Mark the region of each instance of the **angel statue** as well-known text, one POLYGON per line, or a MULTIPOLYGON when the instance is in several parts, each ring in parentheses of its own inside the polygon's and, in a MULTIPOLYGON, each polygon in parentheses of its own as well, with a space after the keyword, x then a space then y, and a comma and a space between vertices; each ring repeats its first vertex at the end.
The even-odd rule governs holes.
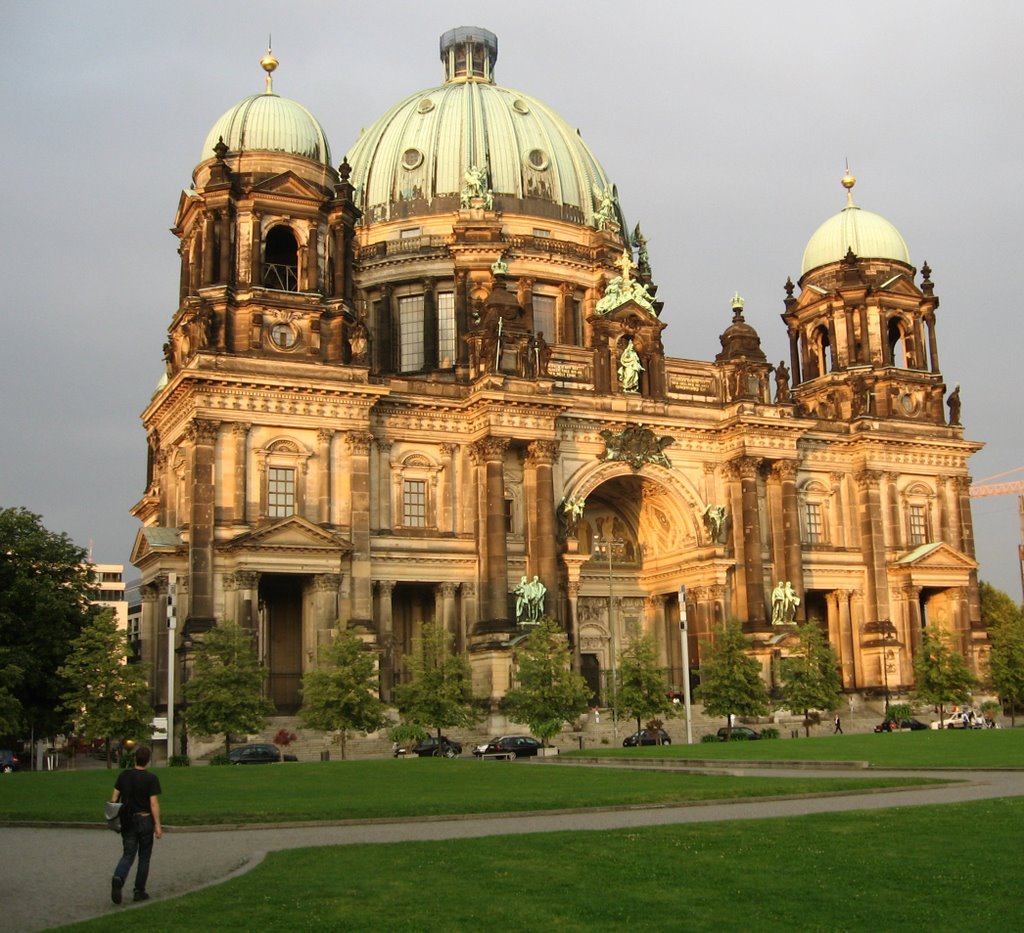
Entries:
POLYGON ((703 516, 704 523, 712 543, 722 543, 722 536, 725 529, 726 510, 724 506, 709 504, 704 511, 703 516))
POLYGON ((595 199, 599 206, 595 212, 593 220, 595 228, 599 230, 618 230, 619 226, 616 219, 615 201, 613 189, 610 185, 602 189, 594 183, 592 188, 595 199))

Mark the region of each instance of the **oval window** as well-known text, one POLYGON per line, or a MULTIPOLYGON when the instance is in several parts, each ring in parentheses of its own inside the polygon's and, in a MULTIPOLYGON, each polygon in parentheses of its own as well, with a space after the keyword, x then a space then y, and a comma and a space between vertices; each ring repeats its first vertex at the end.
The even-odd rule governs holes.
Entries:
POLYGON ((424 98, 419 103, 418 108, 418 112, 422 114, 428 113, 434 109, 434 102, 428 98, 424 98))
POLYGON ((424 158, 422 152, 415 148, 409 148, 403 153, 402 162, 403 167, 408 170, 412 170, 418 168, 422 163, 424 158))
POLYGON ((518 98, 512 102, 512 107, 517 113, 524 114, 528 114, 530 111, 529 105, 522 98, 518 98))
POLYGON ((530 167, 536 170, 541 171, 547 169, 549 162, 548 158, 545 152, 539 149, 533 149, 528 153, 527 160, 530 167))
POLYGON ((289 324, 283 323, 279 323, 272 326, 270 333, 272 342, 280 349, 288 349, 294 346, 296 342, 296 334, 294 329, 289 324))

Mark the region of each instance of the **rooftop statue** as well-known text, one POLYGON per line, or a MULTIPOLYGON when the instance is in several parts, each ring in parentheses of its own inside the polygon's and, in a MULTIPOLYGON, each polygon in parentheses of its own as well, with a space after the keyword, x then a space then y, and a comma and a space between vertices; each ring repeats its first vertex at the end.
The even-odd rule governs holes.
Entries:
POLYGON ((654 314, 654 299, 648 292, 644 284, 631 278, 631 271, 636 268, 627 250, 623 250, 622 255, 616 265, 622 269, 622 274, 611 279, 606 288, 603 296, 597 303, 595 307, 596 313, 605 314, 619 307, 627 302, 632 301, 654 314))
POLYGON ((487 186, 487 177, 485 169, 477 166, 469 166, 464 173, 464 184, 460 197, 461 208, 481 207, 487 210, 493 210, 493 193, 487 186))
POLYGON ((645 370, 634 347, 633 340, 630 338, 620 357, 618 369, 618 378, 623 392, 635 393, 639 391, 639 374, 645 370))
POLYGON ((614 192, 610 185, 602 189, 594 183, 593 188, 594 197, 599 206, 594 215, 594 226, 599 230, 608 230, 615 231, 619 230, 614 192))

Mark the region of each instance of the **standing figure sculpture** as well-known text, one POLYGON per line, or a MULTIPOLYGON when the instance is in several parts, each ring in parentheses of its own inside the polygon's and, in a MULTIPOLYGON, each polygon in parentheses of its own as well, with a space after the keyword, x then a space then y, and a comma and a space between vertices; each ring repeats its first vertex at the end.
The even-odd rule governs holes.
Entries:
POLYGON ((532 581, 528 581, 527 575, 523 575, 515 590, 516 598, 516 619, 519 624, 537 624, 543 614, 544 600, 547 590, 543 583, 539 582, 539 577, 535 575, 532 581))
POLYGON ((708 505, 705 510, 703 515, 704 523, 710 539, 712 543, 719 544, 723 543, 722 538, 725 529, 726 511, 726 507, 719 505, 708 505))
POLYGON ((949 425, 960 425, 960 419, 961 406, 960 395, 960 387, 958 383, 947 399, 947 403, 949 410, 949 425))
POLYGON ((775 370, 776 393, 775 398, 775 403, 785 403, 790 401, 790 372, 784 361, 780 361, 779 365, 775 370))
POLYGON ((620 357, 618 369, 618 378, 622 392, 639 392, 639 375, 644 369, 634 347, 632 338, 630 338, 620 357))
POLYGON ((779 581, 778 585, 773 589, 771 597, 772 609, 772 625, 780 625, 792 623, 795 619, 796 611, 800 601, 790 581, 779 581))

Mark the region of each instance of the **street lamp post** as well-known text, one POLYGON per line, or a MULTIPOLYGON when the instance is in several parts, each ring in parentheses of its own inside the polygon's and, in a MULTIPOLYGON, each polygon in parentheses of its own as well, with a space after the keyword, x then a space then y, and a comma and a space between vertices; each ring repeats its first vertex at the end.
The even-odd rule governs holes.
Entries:
POLYGON ((608 572, 609 624, 612 680, 611 687, 611 696, 613 731, 613 737, 617 740, 618 735, 617 706, 617 639, 614 606, 613 561, 613 551, 616 544, 622 545, 621 539, 606 537, 597 541, 598 545, 604 548, 608 561, 608 572))
POLYGON ((686 590, 685 585, 680 585, 678 593, 680 624, 682 674, 684 688, 684 714, 686 719, 687 745, 693 744, 691 706, 691 691, 689 671, 689 655, 687 621, 686 590))

